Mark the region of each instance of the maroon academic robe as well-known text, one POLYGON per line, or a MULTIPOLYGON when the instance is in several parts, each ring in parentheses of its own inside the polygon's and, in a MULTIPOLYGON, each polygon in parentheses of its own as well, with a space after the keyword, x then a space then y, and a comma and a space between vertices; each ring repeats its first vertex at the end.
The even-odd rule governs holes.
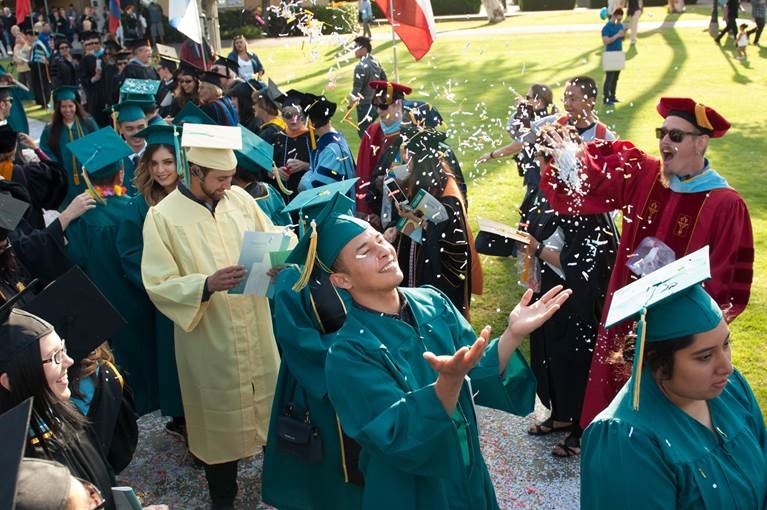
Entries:
POLYGON ((373 209, 367 199, 371 178, 381 156, 386 150, 391 143, 399 139, 399 131, 390 135, 384 135, 380 125, 380 121, 376 121, 369 126, 363 134, 358 153, 357 160, 357 176, 359 180, 357 184, 356 210, 361 213, 368 214, 375 213, 377 216, 380 212, 373 209))
POLYGON ((606 408, 626 381, 626 374, 615 365, 607 362, 610 355, 618 349, 619 342, 631 328, 631 323, 605 330, 604 323, 613 293, 637 278, 626 266, 627 260, 645 237, 654 236, 672 248, 678 258, 709 245, 712 278, 703 285, 707 291, 723 309, 729 322, 742 312, 748 302, 752 278, 754 251, 750 217, 745 203, 736 191, 728 187, 693 193, 674 192, 661 183, 661 164, 659 160, 644 153, 627 141, 589 142, 583 159, 586 178, 581 180, 581 193, 574 193, 560 181, 551 167, 546 168, 540 185, 553 208, 561 214, 597 214, 620 209, 624 217, 618 252, 609 284, 585 397, 581 425, 584 429, 597 414, 606 408))

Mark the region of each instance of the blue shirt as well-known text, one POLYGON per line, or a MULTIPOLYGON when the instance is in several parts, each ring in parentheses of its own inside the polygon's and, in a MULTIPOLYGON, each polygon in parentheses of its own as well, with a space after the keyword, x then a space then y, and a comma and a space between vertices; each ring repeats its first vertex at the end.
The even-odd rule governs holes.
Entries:
MULTIPOLYGON (((611 19, 603 28, 601 32, 602 37, 612 37, 619 33, 620 31, 624 29, 623 24, 619 23, 614 23, 611 19)), ((622 51, 622 38, 619 38, 611 43, 606 45, 605 51, 622 51)))

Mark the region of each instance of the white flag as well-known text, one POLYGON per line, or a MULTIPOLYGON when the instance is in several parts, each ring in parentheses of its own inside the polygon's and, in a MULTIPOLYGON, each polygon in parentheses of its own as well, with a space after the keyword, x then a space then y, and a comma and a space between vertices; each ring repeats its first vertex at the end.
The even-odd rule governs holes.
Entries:
POLYGON ((198 44, 202 44, 202 36, 200 28, 200 24, 197 0, 169 0, 169 24, 198 44))

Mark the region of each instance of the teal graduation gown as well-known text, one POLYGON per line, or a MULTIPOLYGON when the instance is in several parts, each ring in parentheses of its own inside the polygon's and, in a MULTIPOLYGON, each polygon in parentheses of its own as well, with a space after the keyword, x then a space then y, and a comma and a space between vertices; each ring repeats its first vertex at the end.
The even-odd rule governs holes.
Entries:
POLYGON ((131 156, 127 156, 122 159, 123 164, 124 176, 123 181, 123 185, 126 189, 128 195, 133 196, 138 194, 138 191, 134 183, 135 172, 136 168, 131 156))
MULTIPOLYGON (((158 394, 160 410, 164 416, 180 417, 184 415, 174 347, 174 333, 173 322, 154 307, 154 327, 156 346, 158 394)), ((141 258, 143 250, 143 224, 149 209, 149 206, 141 193, 130 199, 130 206, 118 230, 116 241, 122 267, 128 280, 145 295, 145 290, 141 276, 141 258)))
MULTIPOLYGON (((273 307, 275 337, 280 349, 281 359, 264 458, 262 481, 262 501, 283 510, 358 510, 361 506, 361 487, 346 481, 343 460, 345 453, 340 439, 335 411, 328 397, 325 379, 325 360, 336 333, 322 334, 313 314, 309 288, 296 293, 291 289, 299 277, 299 271, 294 265, 280 272, 276 279, 273 307), (278 418, 289 402, 308 410, 311 422, 319 431, 323 447, 323 457, 320 462, 311 464, 278 449, 277 428, 278 418)), ((350 299, 347 293, 339 291, 348 309, 350 299)))
POLYGON ((11 88, 10 92, 13 100, 9 116, 7 119, 9 125, 18 132, 29 134, 29 124, 23 102, 25 100, 34 100, 34 97, 32 93, 17 86, 11 88))
POLYGON ((715 433, 668 401, 646 368, 642 375, 639 410, 633 411, 630 383, 626 383, 607 409, 597 416, 583 434, 581 465, 581 507, 590 510, 614 509, 637 510, 672 509, 685 510, 758 510, 767 508, 767 438, 762 414, 747 381, 737 370, 733 372, 723 392, 708 403, 715 433))
POLYGON ((415 327, 395 317, 351 306, 346 321, 328 355, 326 363, 326 380, 330 397, 346 433, 362 445, 360 466, 365 478, 362 509, 409 510, 439 508, 475 510, 498 508, 493 486, 480 450, 474 403, 521 415, 528 415, 534 406, 535 379, 524 358, 515 351, 503 374, 499 376, 498 342, 489 345, 480 363, 469 372, 470 382, 463 383, 456 411, 452 417, 446 413, 435 393, 436 373, 422 356, 426 350, 439 355, 452 355, 459 347, 471 345, 478 337, 471 326, 444 295, 432 287, 398 289, 409 305, 415 327))
POLYGON ((245 189, 254 198, 261 209, 272 221, 274 225, 281 226, 286 226, 291 224, 291 218, 289 213, 282 212, 286 204, 280 193, 272 186, 268 183, 256 181, 245 189))
POLYGON ((67 193, 60 206, 60 210, 65 209, 75 197, 85 191, 86 185, 80 170, 81 163, 76 159, 67 147, 69 143, 97 130, 98 126, 91 117, 77 120, 71 127, 63 125, 59 135, 58 145, 59 149, 58 153, 51 148, 49 140, 51 127, 50 123, 45 126, 40 137, 40 149, 51 159, 59 163, 64 167, 67 177, 67 193))
POLYGON ((107 205, 98 205, 70 224, 65 234, 68 240, 67 252, 72 262, 80 266, 105 296, 126 320, 127 324, 109 340, 118 365, 123 369, 128 384, 134 391, 136 411, 142 415, 157 409, 157 365, 155 351, 153 308, 145 291, 136 287, 128 278, 122 266, 116 240, 120 223, 131 213, 130 197, 125 196, 106 197, 107 205))

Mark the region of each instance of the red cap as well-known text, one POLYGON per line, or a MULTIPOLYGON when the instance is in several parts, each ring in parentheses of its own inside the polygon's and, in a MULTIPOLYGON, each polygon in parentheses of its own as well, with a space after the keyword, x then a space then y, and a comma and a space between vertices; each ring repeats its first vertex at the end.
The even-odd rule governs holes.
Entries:
POLYGON ((680 98, 664 97, 659 100, 656 108, 659 114, 664 118, 671 116, 677 116, 686 120, 708 135, 712 138, 717 138, 722 136, 728 131, 731 126, 729 122, 713 109, 700 103, 695 102, 692 98, 680 98))
POLYGON ((380 90, 374 95, 378 98, 383 98, 387 104, 392 104, 397 99, 403 99, 405 95, 409 94, 413 91, 411 88, 401 84, 393 82, 390 82, 379 80, 369 82, 370 87, 375 90, 380 90))

